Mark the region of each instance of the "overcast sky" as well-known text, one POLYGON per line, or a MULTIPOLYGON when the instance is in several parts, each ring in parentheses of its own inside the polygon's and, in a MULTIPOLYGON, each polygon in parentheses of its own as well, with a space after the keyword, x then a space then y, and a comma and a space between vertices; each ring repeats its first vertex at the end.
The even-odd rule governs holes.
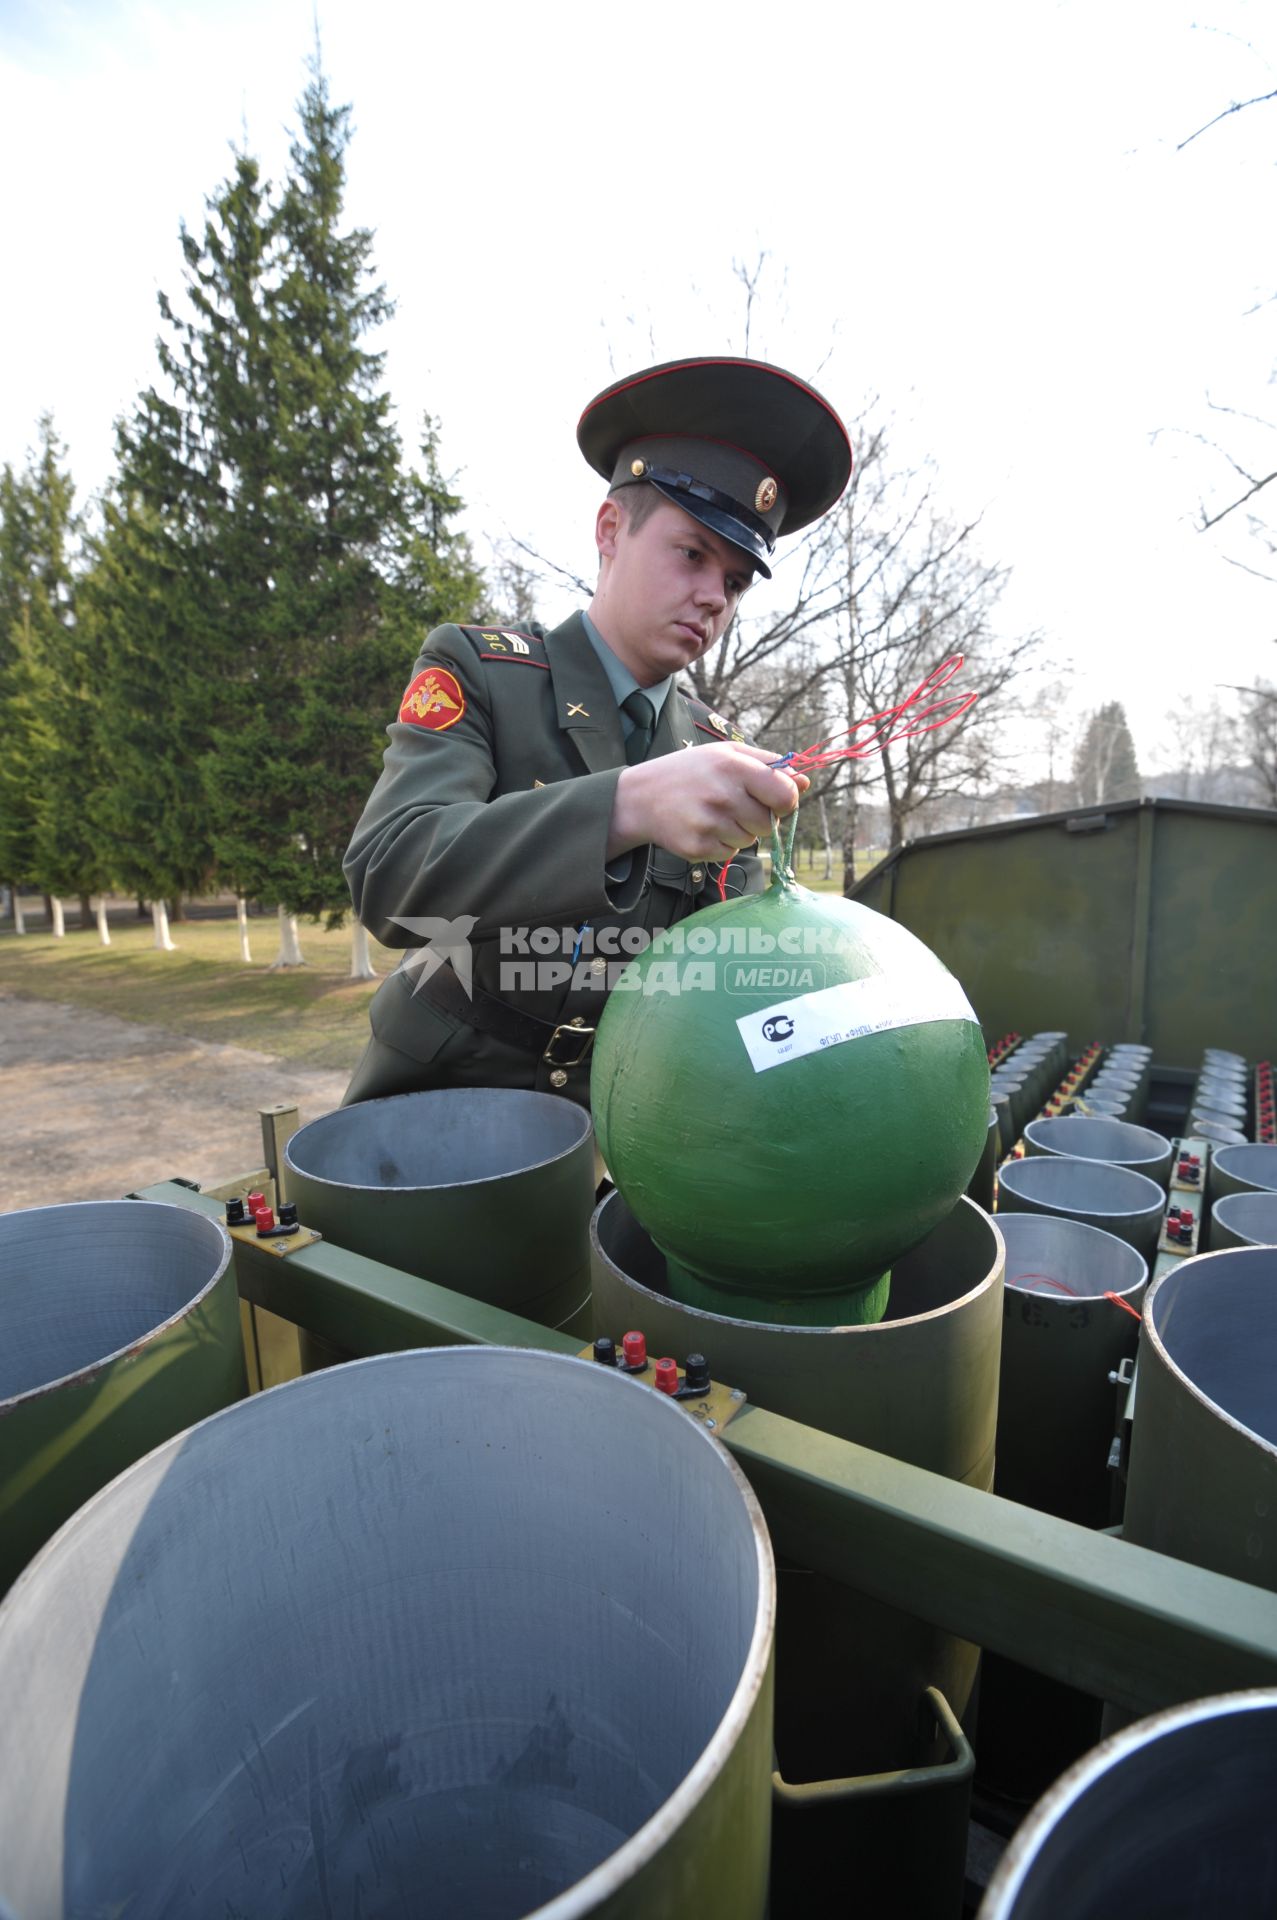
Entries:
MULTIPOLYGON (((954 513, 984 512, 983 553, 1015 567, 1005 623, 1046 630, 1052 662, 1075 668, 1075 693, 1059 724, 1070 745, 1075 713, 1113 697, 1126 702, 1146 769, 1176 765, 1178 736, 1218 684, 1277 674, 1277 595, 1224 558, 1263 563, 1244 539, 1196 534, 1193 519, 1226 470, 1193 436, 1212 433, 1269 472, 1277 439, 1207 409, 1211 401, 1273 416, 1277 102, 1233 115, 1179 152, 1176 145, 1231 102, 1277 88, 1277 27, 1270 7, 1220 0, 1197 14, 1177 0, 1035 0, 823 5, 573 4, 451 6, 320 0, 318 14, 332 94, 355 108, 347 211, 376 230, 376 266, 399 308, 382 339, 405 440, 434 412, 478 541, 514 533, 586 573, 598 484, 577 454, 572 429, 583 402, 617 374, 656 359, 742 348, 743 304, 732 263, 768 257, 752 351, 813 377, 847 419, 880 395, 903 459, 931 455, 954 513)), ((111 423, 154 376, 157 289, 179 290, 178 222, 196 225, 241 136, 278 179, 314 33, 311 0, 0 0, 0 143, 6 188, 0 460, 22 461, 41 408, 52 408, 83 498, 111 471, 111 423)))

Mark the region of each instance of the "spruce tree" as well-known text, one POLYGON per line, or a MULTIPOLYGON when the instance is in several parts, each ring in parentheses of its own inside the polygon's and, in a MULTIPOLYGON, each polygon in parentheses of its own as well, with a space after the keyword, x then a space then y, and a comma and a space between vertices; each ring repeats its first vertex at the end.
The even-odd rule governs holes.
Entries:
POLYGON ((8 463, 0 473, 0 875, 16 892, 20 886, 35 882, 36 778, 32 718, 38 698, 33 681, 30 630, 30 602, 32 567, 32 534, 29 489, 8 463))
POLYGON ((33 591, 33 624, 37 637, 40 707, 36 725, 39 744, 39 800, 36 828, 36 866, 40 884, 53 895, 74 894, 80 896, 82 920, 90 894, 107 892, 116 877, 113 853, 92 830, 92 804, 105 775, 96 713, 100 685, 93 645, 78 615, 77 549, 83 533, 74 505, 74 486, 50 416, 40 421, 41 443, 31 483, 32 524, 40 563, 33 591))
POLYGON ((1140 798, 1142 786, 1134 741, 1121 702, 1108 702, 1089 715, 1075 754, 1074 775, 1082 804, 1101 804, 1140 798))
POLYGON ((212 811, 199 774, 234 686, 253 679, 271 603, 274 402, 265 310, 272 241, 272 216, 256 160, 240 151, 231 176, 208 201, 201 235, 181 229, 185 300, 180 308, 161 293, 162 333, 156 347, 165 391, 147 390, 118 430, 119 474, 105 507, 106 524, 86 600, 107 669, 108 696, 101 719, 116 773, 97 810, 98 830, 119 847, 124 882, 154 902, 205 888, 213 874, 215 839, 212 811))
POLYGON ((37 447, 20 479, 6 468, 0 482, 0 506, 5 528, 0 544, 0 594, 5 630, 0 650, 0 686, 6 752, 0 758, 0 870, 59 897, 70 892, 86 896, 103 884, 104 876, 87 823, 88 804, 94 781, 94 689, 76 617, 75 551, 80 531, 74 507, 74 488, 50 414, 40 416, 37 447))
POLYGON ((120 765, 96 822, 121 845, 128 883, 153 899, 215 881, 285 910, 340 920, 348 906, 340 859, 377 770, 385 731, 426 627, 443 619, 474 617, 484 586, 454 521, 461 504, 440 473, 435 425, 427 423, 421 472, 406 472, 383 380, 383 356, 368 341, 391 307, 371 268, 372 233, 342 226, 350 109, 334 106, 317 66, 303 96, 287 181, 277 204, 247 152, 208 203, 201 232, 182 231, 183 299, 161 298, 160 374, 119 431, 119 465, 85 607, 111 670, 102 720, 120 765))
MULTIPOLYGON (((90 804, 91 830, 104 859, 111 859, 120 887, 152 903, 153 910, 180 894, 200 892, 207 883, 212 857, 207 808, 198 780, 198 760, 208 741, 208 709, 216 697, 216 677, 201 671, 193 638, 203 627, 200 597, 180 558, 182 547, 163 511, 130 483, 125 473, 104 500, 104 529, 93 545, 93 562, 81 593, 85 636, 99 664, 96 738, 105 771, 90 804)), ((167 945, 157 917, 157 942, 167 945)))
POLYGON ((384 356, 367 341, 392 308, 371 267, 373 235, 361 227, 342 231, 350 108, 332 104, 324 74, 315 66, 300 106, 300 129, 290 149, 290 172, 274 227, 280 277, 266 300, 275 414, 270 607, 251 674, 240 668, 203 768, 213 805, 219 863, 256 895, 337 925, 349 907, 340 861, 376 772, 387 724, 428 623, 474 614, 483 583, 451 521, 461 505, 439 473, 435 428, 427 423, 423 474, 402 472, 402 450, 382 381, 384 356))

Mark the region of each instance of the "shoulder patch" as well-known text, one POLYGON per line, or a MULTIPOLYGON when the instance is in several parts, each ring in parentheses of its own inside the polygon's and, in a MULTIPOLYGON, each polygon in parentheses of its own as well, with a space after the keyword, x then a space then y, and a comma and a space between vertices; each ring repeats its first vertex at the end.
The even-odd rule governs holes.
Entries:
POLYGON ((461 719, 465 710, 465 696, 455 676, 444 668, 428 667, 415 677, 405 693, 398 715, 400 721, 433 731, 445 730, 461 719))
POLYGON ((518 662, 549 670, 544 654, 543 638, 529 630, 516 630, 478 627, 463 627, 463 631, 476 647, 480 658, 486 661, 518 662))

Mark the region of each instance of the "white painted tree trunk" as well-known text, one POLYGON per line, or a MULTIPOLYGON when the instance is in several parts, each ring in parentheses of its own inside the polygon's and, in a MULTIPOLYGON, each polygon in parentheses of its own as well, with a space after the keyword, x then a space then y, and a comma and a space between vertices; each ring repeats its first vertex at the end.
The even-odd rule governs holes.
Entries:
POLYGON ((252 962, 247 914, 246 901, 243 896, 237 896, 236 906, 242 962, 249 966, 252 962))
POLYGON ((102 946, 109 947, 111 943, 107 915, 106 896, 99 896, 96 907, 96 919, 99 938, 102 946))
POLYGON ((26 931, 24 910, 18 888, 15 884, 12 890, 12 905, 14 921, 14 930, 16 935, 24 935, 26 931))
POLYGON ((282 903, 278 909, 280 936, 280 951, 271 965, 272 970, 292 966, 300 966, 305 964, 300 945, 298 924, 296 915, 288 913, 282 903))
POLYGON ((172 941, 170 933, 167 906, 164 900, 151 902, 151 912, 154 930, 153 946, 160 951, 177 951, 176 944, 172 941))
POLYGON ((371 960, 367 930, 359 920, 355 919, 352 924, 352 947, 350 976, 352 980, 363 981, 379 978, 371 960))
POLYGON ((52 915, 52 932, 54 937, 59 938, 65 937, 65 925, 63 904, 60 898, 52 895, 51 899, 52 915))

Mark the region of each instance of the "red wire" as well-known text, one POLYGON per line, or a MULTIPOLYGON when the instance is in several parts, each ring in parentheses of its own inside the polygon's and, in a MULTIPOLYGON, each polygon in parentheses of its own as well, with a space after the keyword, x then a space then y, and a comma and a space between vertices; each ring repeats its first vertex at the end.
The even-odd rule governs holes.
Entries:
MULTIPOLYGON (((1031 1272, 1026 1272, 1007 1279, 1006 1285, 1016 1286, 1025 1281, 1039 1281, 1056 1288, 1065 1293, 1076 1297, 1076 1290, 1048 1275, 1031 1272)), ((1116 1305, 1140 1321, 1142 1317, 1139 1311, 1117 1293, 1107 1290, 1102 1297, 1116 1305)))
MULTIPOLYGON (((806 774, 848 758, 865 759, 900 740, 940 728, 961 717, 979 697, 978 691, 950 695, 911 712, 922 697, 945 687, 964 664, 963 654, 952 654, 931 672, 903 702, 854 723, 851 727, 773 763, 806 774), (854 737, 866 729, 870 737, 858 742, 854 737), (832 742, 847 738, 850 744, 835 748, 832 742), (908 725, 895 725, 906 716, 908 725)), ((726 900, 726 866, 719 871, 718 892, 720 900, 726 900)))
POLYGON ((934 730, 961 717, 979 697, 977 692, 954 694, 915 709, 923 696, 945 687, 963 665, 964 656, 956 653, 945 660, 902 702, 857 722, 847 729, 794 754, 786 763, 797 771, 809 772, 847 758, 864 759, 900 740, 934 730), (848 745, 835 748, 833 741, 848 739, 848 745), (863 732, 869 736, 862 741, 855 737, 863 732), (908 725, 895 724, 905 718, 908 725))

